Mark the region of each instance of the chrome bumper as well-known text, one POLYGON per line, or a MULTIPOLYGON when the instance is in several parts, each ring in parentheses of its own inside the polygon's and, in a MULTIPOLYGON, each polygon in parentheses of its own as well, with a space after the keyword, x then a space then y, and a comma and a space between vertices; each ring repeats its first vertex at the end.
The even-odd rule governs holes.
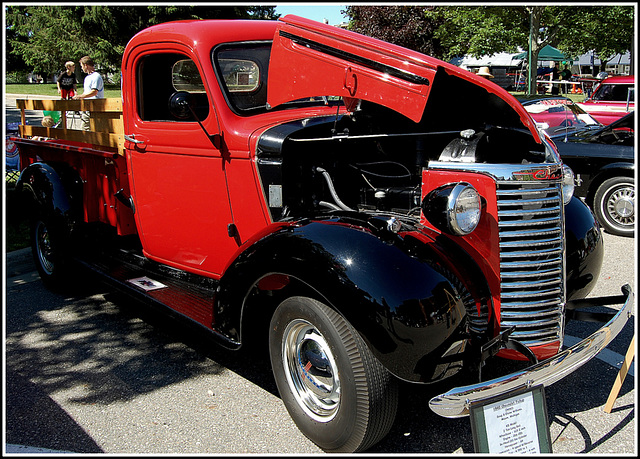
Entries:
MULTIPOLYGON (((432 411, 441 416, 449 418, 463 417, 469 415, 469 409, 471 404, 509 393, 513 390, 542 384, 548 386, 568 375, 595 356, 603 349, 616 337, 632 314, 635 296, 630 286, 627 284, 622 287, 622 291, 626 298, 622 307, 604 326, 587 338, 569 348, 546 360, 533 365, 521 371, 481 383, 455 388, 430 400, 429 405, 432 411)), ((606 296, 603 300, 603 305, 610 304, 605 302, 606 296)))

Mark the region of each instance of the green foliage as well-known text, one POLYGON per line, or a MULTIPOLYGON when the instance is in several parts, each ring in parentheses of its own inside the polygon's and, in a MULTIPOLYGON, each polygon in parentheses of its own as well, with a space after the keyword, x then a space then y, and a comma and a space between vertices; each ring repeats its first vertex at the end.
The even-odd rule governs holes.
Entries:
POLYGON ((441 58, 446 60, 467 54, 477 57, 493 54, 497 52, 515 52, 518 45, 526 42, 528 35, 528 15, 518 8, 514 7, 477 7, 466 6, 462 7, 441 7, 431 14, 437 14, 443 17, 443 24, 433 35, 441 41, 445 52, 441 58))
POLYGON ((350 19, 349 29, 354 31, 430 55, 436 57, 441 56, 444 52, 440 39, 434 34, 446 19, 438 13, 438 7, 426 6, 363 6, 347 6, 344 12, 350 19))
MULTIPOLYGON (((122 6, 95 5, 89 6, 6 6, 7 56, 7 71, 25 69, 44 74, 58 73, 63 70, 65 61, 72 60, 76 62, 83 56, 88 55, 94 59, 100 72, 118 74, 124 49, 129 40, 142 29, 163 22, 188 19, 276 19, 275 7, 251 6, 186 6, 180 5, 122 6)), ((76 72, 81 71, 77 65, 76 72)))
POLYGON ((15 71, 11 72, 7 72, 6 75, 6 83, 9 84, 24 84, 28 82, 28 76, 27 72, 23 71, 15 71))
MULTIPOLYGON (((531 55, 530 68, 537 69, 537 55, 545 45, 552 45, 568 56, 574 57, 592 51, 605 60, 617 53, 623 53, 632 48, 634 28, 634 6, 436 6, 430 7, 388 6, 348 6, 345 11, 350 20, 349 29, 357 32, 397 44, 445 60, 458 56, 468 55, 479 57, 500 52, 514 52, 519 48, 528 50, 531 42, 531 55)), ((535 72, 530 72, 529 88, 534 88, 535 72)))
POLYGON ((630 6, 564 6, 434 6, 430 7, 392 6, 348 6, 345 11, 350 20, 350 30, 404 46, 444 60, 467 54, 477 57, 502 52, 515 52, 517 48, 528 49, 530 32, 534 38, 533 49, 536 55, 538 50, 549 44, 574 57, 592 50, 605 59, 617 53, 623 53, 631 48, 634 30, 634 8, 630 6))
POLYGON ((607 59, 618 53, 622 54, 631 49, 631 44, 634 39, 634 12, 633 7, 625 6, 591 6, 589 7, 581 7, 570 19, 570 25, 559 37, 557 47, 567 54, 577 56, 592 51, 603 59, 607 59))

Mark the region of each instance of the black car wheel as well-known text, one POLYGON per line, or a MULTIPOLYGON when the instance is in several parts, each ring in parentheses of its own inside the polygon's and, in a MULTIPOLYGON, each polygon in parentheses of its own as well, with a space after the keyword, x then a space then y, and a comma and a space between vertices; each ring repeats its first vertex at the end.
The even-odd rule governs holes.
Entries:
POLYGON ((606 180, 598 187, 594 197, 594 212, 598 220, 603 226, 606 231, 619 236, 634 236, 635 210, 634 206, 635 200, 635 194, 634 179, 629 177, 614 177, 606 180))
POLYGON ((36 267, 43 282, 48 288, 54 289, 63 287, 68 277, 68 268, 64 229, 47 218, 41 217, 36 217, 31 224, 31 247, 36 267))
POLYGON ((270 354, 273 371, 280 395, 289 413, 303 434, 327 452, 352 452, 365 450, 384 437, 393 425, 398 402, 397 381, 373 356, 358 334, 348 322, 334 310, 315 300, 304 297, 292 297, 282 302, 277 308, 271 321, 270 354))

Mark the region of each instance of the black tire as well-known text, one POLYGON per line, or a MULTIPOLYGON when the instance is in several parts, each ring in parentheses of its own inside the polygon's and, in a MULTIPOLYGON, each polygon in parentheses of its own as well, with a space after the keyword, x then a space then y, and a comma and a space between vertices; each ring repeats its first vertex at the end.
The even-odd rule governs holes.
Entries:
POLYGON ((31 223, 30 234, 32 252, 35 264, 39 274, 45 286, 51 289, 57 290, 65 287, 69 278, 68 261, 66 246, 67 235, 61 225, 53 223, 49 218, 38 216, 33 219, 31 223))
POLYGON ((596 217, 606 231, 612 234, 631 237, 634 235, 635 213, 634 202, 635 204, 635 192, 634 179, 630 177, 622 177, 620 176, 607 179, 598 187, 594 196, 594 200, 593 209, 596 217))
POLYGON ((352 452, 363 451, 375 444, 387 434, 394 423, 398 402, 398 382, 379 362, 371 353, 355 329, 338 313, 322 303, 307 297, 291 297, 281 302, 272 317, 269 344, 271 363, 279 393, 290 415, 303 434, 327 452, 352 452))

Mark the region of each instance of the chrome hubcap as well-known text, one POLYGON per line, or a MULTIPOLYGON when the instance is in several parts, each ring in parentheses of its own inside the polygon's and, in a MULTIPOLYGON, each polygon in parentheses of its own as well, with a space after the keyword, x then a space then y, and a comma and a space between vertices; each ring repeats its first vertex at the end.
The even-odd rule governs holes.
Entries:
POLYGON ((634 189, 626 186, 617 189, 610 195, 606 205, 608 213, 613 221, 618 224, 624 226, 633 226, 635 221, 634 206, 634 189))
POLYGON ((340 404, 340 381, 333 355, 325 339, 313 325, 306 321, 298 319, 289 324, 285 331, 283 339, 283 361, 288 383, 297 402, 309 416, 320 422, 328 422, 335 416, 340 404))
POLYGON ((36 248, 39 261, 44 271, 49 275, 53 273, 54 267, 50 237, 49 232, 44 223, 39 222, 36 229, 36 248))

